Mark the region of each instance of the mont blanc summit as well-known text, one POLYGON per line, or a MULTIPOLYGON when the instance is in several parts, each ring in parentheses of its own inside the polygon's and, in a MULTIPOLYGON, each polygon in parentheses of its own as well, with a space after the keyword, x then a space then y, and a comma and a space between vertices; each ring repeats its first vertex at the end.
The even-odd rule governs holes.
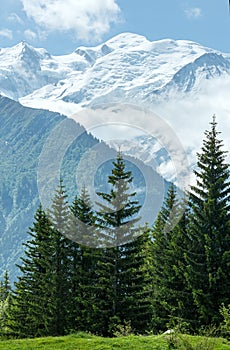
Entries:
POLYGON ((34 48, 24 41, 10 48, 0 49, 0 93, 19 102, 26 106, 46 109, 70 115, 82 108, 102 103, 120 102, 143 103, 151 105, 170 98, 176 94, 199 94, 205 84, 216 78, 230 76, 230 54, 225 54, 191 41, 166 39, 151 41, 140 35, 129 33, 123 33, 95 47, 79 47, 72 53, 60 56, 54 56, 41 48, 34 48))

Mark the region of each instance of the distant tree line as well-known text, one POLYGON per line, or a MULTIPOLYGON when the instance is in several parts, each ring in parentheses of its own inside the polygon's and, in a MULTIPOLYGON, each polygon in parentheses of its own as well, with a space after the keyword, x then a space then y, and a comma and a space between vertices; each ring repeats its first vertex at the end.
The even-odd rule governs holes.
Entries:
POLYGON ((30 238, 25 245, 25 254, 19 267, 21 273, 12 291, 9 284, 9 278, 7 272, 0 286, 0 334, 19 338, 63 335, 75 331, 85 331, 104 336, 113 336, 120 329, 127 329, 137 334, 157 333, 176 326, 194 334, 202 328, 213 326, 219 327, 223 319, 220 310, 227 310, 230 304, 230 195, 229 166, 226 162, 226 152, 222 150, 223 142, 218 138, 217 124, 213 116, 210 130, 205 132, 205 136, 195 172, 196 181, 187 194, 187 201, 178 197, 175 185, 171 185, 154 225, 138 226, 140 206, 136 198, 136 193, 131 191, 132 173, 126 169, 126 164, 119 151, 113 164, 113 168, 108 180, 110 190, 106 193, 102 192, 98 193, 98 211, 93 209, 88 191, 85 187, 69 206, 64 184, 61 180, 50 209, 47 214, 40 205, 35 213, 34 222, 28 233, 30 238), (80 244, 79 237, 84 238, 84 244, 80 244))

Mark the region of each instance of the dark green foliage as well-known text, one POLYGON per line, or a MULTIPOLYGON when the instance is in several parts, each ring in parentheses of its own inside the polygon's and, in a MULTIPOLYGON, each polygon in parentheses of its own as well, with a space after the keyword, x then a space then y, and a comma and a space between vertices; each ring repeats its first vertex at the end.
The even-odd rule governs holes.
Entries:
MULTIPOLYGON (((52 335, 62 335, 75 331, 85 331, 106 336, 119 335, 119 333, 145 333, 153 330, 158 332, 175 326, 180 330, 197 331, 201 326, 220 325, 221 315, 228 316, 226 309, 230 301, 230 241, 229 210, 230 188, 228 166, 225 162, 225 154, 222 150, 222 143, 217 137, 215 117, 210 131, 206 131, 202 151, 198 156, 198 168, 195 172, 197 179, 196 185, 192 187, 189 196, 189 206, 183 201, 179 200, 174 186, 169 187, 163 206, 152 229, 147 226, 141 228, 138 214, 141 207, 132 188, 133 182, 132 172, 127 170, 126 164, 119 151, 108 178, 107 191, 97 193, 101 201, 97 205, 97 213, 93 209, 87 189, 83 188, 80 194, 76 196, 71 206, 68 204, 66 191, 62 179, 56 192, 48 216, 40 205, 35 215, 33 225, 29 230, 30 240, 24 245, 26 249, 20 268, 21 274, 15 284, 15 290, 11 294, 7 272, 0 286, 0 300, 1 304, 0 323, 1 334, 9 334, 18 337, 30 337, 52 335)), ((22 183, 27 186, 26 178, 22 183)), ((72 155, 67 160, 73 161, 72 155)))
POLYGON ((52 283, 51 290, 51 302, 53 309, 53 316, 52 323, 53 329, 52 334, 57 335, 62 335, 66 333, 68 307, 70 295, 70 288, 69 273, 70 263, 69 248, 71 241, 67 238, 70 233, 71 228, 70 213, 69 207, 68 205, 66 192, 62 180, 61 180, 53 200, 49 214, 50 219, 52 223, 53 233, 53 240, 52 244, 54 249, 54 253, 52 257, 52 275, 50 276, 52 283))
POLYGON ((52 326, 52 319, 53 313, 52 306, 50 302, 51 298, 51 288, 50 288, 52 276, 52 257, 54 253, 53 244, 53 233, 50 221, 40 205, 36 212, 34 224, 29 230, 30 239, 25 245, 25 258, 22 258, 22 265, 19 267, 22 273, 15 285, 15 290, 13 294, 13 300, 10 309, 9 323, 10 333, 20 338, 27 337, 44 336, 49 334, 52 326))
POLYGON ((28 231, 32 239, 25 244, 26 249, 25 256, 22 260, 23 264, 19 267, 21 271, 21 275, 15 285, 16 288, 14 292, 12 305, 10 309, 10 313, 9 326, 13 335, 19 337, 32 337, 48 335, 62 335, 66 332, 67 309, 69 294, 69 285, 68 270, 69 266, 68 247, 69 241, 64 235, 68 230, 68 221, 69 215, 65 191, 61 180, 59 187, 56 192, 48 218, 40 205, 35 215, 35 221, 32 228, 28 231))
POLYGON ((186 280, 186 270, 187 264, 185 256, 189 246, 189 241, 187 238, 188 224, 189 222, 188 217, 189 211, 186 204, 183 200, 179 205, 180 214, 183 210, 183 215, 181 216, 179 221, 172 231, 171 247, 171 251, 173 263, 171 267, 171 273, 173 277, 173 282, 171 291, 172 295, 172 298, 170 314, 170 320, 169 322, 170 328, 175 327, 182 332, 188 331, 193 333, 196 329, 197 325, 197 309, 193 299, 192 293, 190 289, 186 280))
POLYGON ((219 325, 220 319, 219 307, 223 303, 229 303, 230 278, 229 261, 230 240, 229 231, 229 208, 230 190, 228 166, 225 162, 225 154, 222 150, 222 142, 217 137, 215 117, 211 125, 211 130, 205 132, 206 137, 202 149, 202 153, 198 154, 198 168, 195 172, 197 179, 196 185, 192 186, 192 190, 189 196, 189 207, 175 226, 173 222, 177 217, 180 204, 174 205, 176 200, 173 188, 169 190, 168 196, 154 226, 153 233, 154 242, 153 247, 154 283, 153 316, 153 325, 156 330, 164 330, 167 326, 178 324, 187 325, 189 329, 195 331, 201 326, 207 326, 211 324, 219 325))
POLYGON ((220 309, 220 313, 222 317, 222 321, 220 325, 220 332, 221 336, 222 336, 227 339, 230 340, 230 304, 226 306, 227 305, 222 304, 220 309))
POLYGON ((0 301, 3 301, 7 299, 11 292, 11 287, 9 278, 9 274, 7 270, 6 270, 3 277, 3 281, 0 281, 0 301))
POLYGON ((80 196, 76 196, 70 208, 72 216, 71 217, 71 241, 69 245, 70 266, 69 273, 70 285, 69 308, 68 319, 69 329, 82 330, 87 331, 91 329, 92 309, 92 288, 96 261, 95 254, 95 248, 92 248, 96 230, 95 225, 95 217, 89 195, 85 187, 81 191, 80 196))
POLYGON ((71 240, 83 246, 94 246, 97 244, 96 239, 97 239, 96 234, 95 221, 96 219, 94 211, 92 208, 92 204, 87 190, 84 186, 79 196, 76 195, 72 204, 70 207, 71 215, 71 228, 70 233, 68 236, 71 240))
POLYGON ((100 244, 107 246, 103 251, 98 262, 98 283, 94 286, 98 301, 95 305, 102 316, 101 320, 102 324, 101 332, 105 335, 111 335, 114 324, 123 324, 130 321, 135 332, 146 330, 149 320, 147 309, 151 305, 147 301, 149 291, 145 284, 145 272, 144 267, 146 255, 145 249, 149 238, 147 234, 137 237, 142 233, 137 226, 138 219, 137 215, 141 207, 135 199, 135 192, 130 193, 130 185, 133 179, 131 172, 126 170, 125 163, 120 152, 119 152, 116 159, 113 163, 112 173, 107 180, 111 187, 109 193, 97 193, 103 199, 103 203, 98 203, 100 210, 98 213, 98 219, 101 237, 100 244))
POLYGON ((139 211, 141 207, 135 198, 136 192, 130 193, 130 185, 133 180, 132 173, 126 170, 126 166, 124 161, 120 152, 119 152, 116 159, 113 163, 112 173, 108 178, 108 182, 111 186, 110 193, 97 192, 98 196, 102 198, 105 202, 97 203, 101 209, 98 213, 98 217, 99 225, 102 229, 103 235, 101 242, 102 245, 115 247, 130 241, 135 237, 136 228, 135 230, 136 224, 140 219, 136 215, 139 211))
POLYGON ((119 299, 118 300, 118 311, 117 313, 123 324, 128 321, 130 324, 133 332, 143 334, 150 330, 150 323, 152 315, 152 299, 153 295, 152 290, 152 262, 151 249, 152 243, 150 237, 150 231, 148 227, 144 227, 138 232, 139 236, 129 243, 123 246, 123 250, 121 250, 121 269, 119 270, 120 280, 118 284, 119 299))
POLYGON ((229 178, 229 168, 225 161, 225 153, 222 149, 222 141, 218 139, 218 133, 216 129, 217 124, 214 117, 211 123, 211 130, 205 132, 206 139, 203 142, 202 152, 198 154, 198 168, 195 172, 196 178, 196 184, 191 187, 190 200, 190 207, 188 239, 188 250, 186 255, 187 263, 187 280, 193 294, 194 300, 197 306, 200 325, 218 324, 220 320, 219 308, 223 302, 226 306, 230 300, 230 237, 229 214, 230 187, 229 178))
POLYGON ((169 189, 165 200, 152 231, 153 239, 153 246, 152 250, 153 256, 153 289, 154 293, 153 302, 153 317, 152 324, 155 331, 165 330, 170 327, 185 325, 190 325, 191 320, 194 316, 194 308, 192 294, 189 290, 184 276, 185 262, 184 254, 187 248, 186 239, 186 233, 188 222, 186 204, 184 201, 179 202, 177 198, 175 187, 172 185, 169 189))
POLYGON ((9 276, 8 271, 5 271, 3 279, 3 281, 0 281, 0 336, 3 336, 7 334, 7 328, 8 318, 8 314, 11 302, 11 286, 9 280, 9 276))
POLYGON ((176 201, 176 194, 174 186, 170 186, 168 193, 161 210, 158 216, 152 231, 153 239, 152 253, 153 255, 153 277, 154 275, 153 286, 154 293, 153 302, 153 328, 158 331, 161 330, 165 330, 172 314, 172 308, 176 306, 173 300, 174 285, 176 277, 172 266, 175 264, 173 247, 172 244, 173 240, 174 220, 176 223, 178 212, 177 214, 176 201))

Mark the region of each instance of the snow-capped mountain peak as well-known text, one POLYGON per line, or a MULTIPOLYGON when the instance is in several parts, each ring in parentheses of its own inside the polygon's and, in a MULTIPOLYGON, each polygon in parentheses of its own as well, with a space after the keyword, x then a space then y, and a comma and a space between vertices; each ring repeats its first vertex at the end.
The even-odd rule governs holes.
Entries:
POLYGON ((168 98, 171 93, 197 93, 204 82, 230 73, 230 55, 225 54, 191 41, 166 39, 150 41, 143 36, 132 33, 122 33, 94 47, 79 47, 72 53, 60 56, 53 56, 44 49, 35 48, 23 41, 11 48, 0 50, 0 92, 11 98, 19 101, 26 106, 43 108, 71 115, 83 107, 92 106, 103 103, 120 102, 132 102, 136 101, 150 105, 168 98))
POLYGON ((145 44, 150 43, 146 37, 133 33, 126 32, 124 33, 119 34, 108 40, 107 40, 105 44, 109 47, 113 48, 114 50, 127 48, 133 47, 137 48, 138 46, 142 46, 145 44))
MULTIPOLYGON (((46 109, 71 116, 85 107, 93 107, 104 104, 118 103, 130 103, 149 108, 160 115, 164 114, 167 120, 175 127, 187 146, 187 139, 186 132, 180 132, 187 129, 187 135, 195 128, 194 117, 190 117, 190 111, 199 105, 199 123, 202 119, 200 111, 205 105, 206 117, 218 112, 217 108, 230 112, 230 106, 226 107, 230 86, 230 54, 223 53, 188 40, 174 40, 167 38, 155 41, 151 41, 143 36, 132 33, 122 33, 94 47, 79 47, 72 53, 59 56, 52 55, 42 48, 34 48, 25 42, 20 43, 11 48, 0 49, 0 93, 19 101, 26 106, 46 109), (207 102, 206 95, 207 93, 215 97, 207 102)), ((145 159, 146 163, 154 156, 153 148, 144 149, 148 154, 145 159)), ((135 147, 129 152, 140 152, 135 147)), ((127 152, 130 145, 126 145, 127 152)), ((135 140, 140 143, 140 139, 135 140)))

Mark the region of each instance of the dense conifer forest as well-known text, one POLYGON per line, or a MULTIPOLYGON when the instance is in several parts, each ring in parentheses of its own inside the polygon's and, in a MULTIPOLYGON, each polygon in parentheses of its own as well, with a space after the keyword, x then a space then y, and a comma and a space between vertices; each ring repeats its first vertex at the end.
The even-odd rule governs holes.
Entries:
POLYGON ((188 189, 183 199, 178 195, 176 186, 171 185, 154 225, 139 225, 141 207, 131 186, 133 179, 132 171, 128 171, 121 152, 117 153, 110 176, 108 178, 109 192, 97 192, 98 197, 97 210, 95 210, 87 188, 82 188, 72 203, 68 203, 65 185, 61 179, 48 213, 40 204, 35 214, 33 224, 28 230, 28 241, 24 244, 25 254, 19 267, 20 273, 14 287, 10 285, 7 271, 0 285, 0 332, 2 336, 20 338, 67 335, 73 332, 82 331, 108 337, 114 336, 119 330, 125 329, 135 334, 159 333, 175 327, 188 333, 196 334, 213 326, 218 334, 229 337, 230 329, 230 198, 229 165, 226 161, 226 153, 219 134, 215 117, 212 118, 209 130, 205 131, 202 149, 198 154, 197 165, 195 172, 196 183, 188 189))

